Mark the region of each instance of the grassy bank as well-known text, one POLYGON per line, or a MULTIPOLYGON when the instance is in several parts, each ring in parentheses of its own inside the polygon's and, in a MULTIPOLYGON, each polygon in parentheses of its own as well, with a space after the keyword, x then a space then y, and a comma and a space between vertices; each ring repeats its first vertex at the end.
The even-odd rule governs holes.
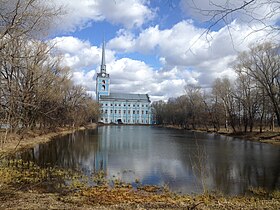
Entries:
MULTIPOLYGON (((265 131, 261 132, 258 131, 258 129, 255 129, 251 132, 236 132, 234 133, 231 129, 227 130, 223 128, 218 131, 214 131, 214 129, 209 128, 208 130, 204 128, 198 128, 194 130, 192 129, 190 130, 194 131, 199 132, 218 133, 217 134, 229 136, 243 139, 252 141, 256 141, 266 143, 277 145, 280 145, 280 128, 275 128, 274 131, 267 129, 265 131)), ((162 127, 176 129, 185 129, 179 126, 165 125, 159 125, 159 127, 162 127)))
MULTIPOLYGON (((77 130, 82 130, 88 128, 92 128, 92 129, 96 128, 97 125, 93 123, 86 126, 76 128, 70 127, 58 128, 55 130, 47 131, 35 130, 26 132, 21 134, 17 134, 11 133, 7 135, 7 138, 4 144, 0 146, 0 157, 19 151, 24 150, 28 148, 31 148, 40 143, 45 143, 51 140, 55 137, 58 136, 66 135, 72 133, 77 130)), ((5 132, 4 130, 0 130, 0 138, 1 140, 5 138, 5 132)))
POLYGON ((222 134, 230 136, 244 139, 248 140, 255 141, 272 144, 276 145, 280 145, 280 133, 277 128, 277 130, 275 131, 265 131, 261 133, 257 131, 250 132, 228 133, 220 133, 222 134))
POLYGON ((279 209, 280 203, 280 191, 269 193, 262 189, 252 189, 252 195, 248 196, 238 196, 230 197, 219 195, 212 193, 206 193, 198 195, 184 195, 173 193, 165 187, 151 186, 142 186, 140 182, 137 187, 133 187, 129 184, 123 183, 119 180, 109 180, 105 178, 105 174, 101 172, 88 178, 83 177, 78 172, 69 171, 53 168, 44 169, 29 163, 29 165, 18 160, 18 163, 13 162, 13 165, 8 161, 0 166, 0 208, 3 209, 199 209, 203 210, 210 209, 279 209), (96 186, 90 187, 87 185, 88 179, 94 182, 96 186), (67 180, 67 184, 62 180, 67 180))

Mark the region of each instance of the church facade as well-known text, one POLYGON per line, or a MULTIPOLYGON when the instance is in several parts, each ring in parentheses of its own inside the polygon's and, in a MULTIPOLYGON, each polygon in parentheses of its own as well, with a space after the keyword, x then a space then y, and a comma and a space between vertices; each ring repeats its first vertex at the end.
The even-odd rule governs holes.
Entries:
POLYGON ((100 71, 97 75, 96 80, 96 97, 100 105, 101 113, 99 121, 105 124, 111 124, 109 123, 120 124, 151 124, 152 122, 151 102, 149 98, 148 94, 137 94, 119 93, 115 93, 110 91, 110 75, 106 72, 105 55, 105 45, 103 42, 102 51, 102 57, 100 71))

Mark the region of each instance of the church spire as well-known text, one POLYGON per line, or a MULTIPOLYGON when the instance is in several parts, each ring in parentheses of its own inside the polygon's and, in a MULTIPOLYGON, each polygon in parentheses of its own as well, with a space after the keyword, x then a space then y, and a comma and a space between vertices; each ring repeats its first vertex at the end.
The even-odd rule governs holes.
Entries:
POLYGON ((105 42, 103 37, 102 53, 101 68, 101 73, 106 73, 106 69, 105 58, 105 42))

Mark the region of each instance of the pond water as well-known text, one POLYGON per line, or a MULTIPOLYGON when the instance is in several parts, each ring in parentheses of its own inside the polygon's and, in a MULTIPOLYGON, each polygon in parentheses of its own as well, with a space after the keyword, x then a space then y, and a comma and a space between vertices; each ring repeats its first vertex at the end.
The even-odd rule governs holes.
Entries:
POLYGON ((132 184, 139 181, 143 184, 163 185, 167 185, 172 191, 186 193, 201 193, 203 189, 219 191, 229 195, 243 194, 246 193, 249 187, 261 187, 271 190, 280 188, 280 146, 248 141, 219 135, 180 130, 161 128, 150 126, 103 126, 93 130, 89 130, 79 131, 69 135, 57 138, 46 144, 41 144, 19 155, 22 159, 34 161, 41 166, 57 166, 65 168, 78 169, 88 176, 103 169, 110 179, 120 178, 121 180, 132 184))

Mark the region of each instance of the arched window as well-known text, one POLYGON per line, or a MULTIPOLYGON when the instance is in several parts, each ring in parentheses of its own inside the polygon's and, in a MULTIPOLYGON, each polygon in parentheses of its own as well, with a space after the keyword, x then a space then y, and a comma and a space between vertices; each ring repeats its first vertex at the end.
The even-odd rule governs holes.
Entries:
POLYGON ((102 80, 102 84, 105 84, 105 80, 102 80))
POLYGON ((102 90, 105 91, 105 85, 102 85, 102 90))

